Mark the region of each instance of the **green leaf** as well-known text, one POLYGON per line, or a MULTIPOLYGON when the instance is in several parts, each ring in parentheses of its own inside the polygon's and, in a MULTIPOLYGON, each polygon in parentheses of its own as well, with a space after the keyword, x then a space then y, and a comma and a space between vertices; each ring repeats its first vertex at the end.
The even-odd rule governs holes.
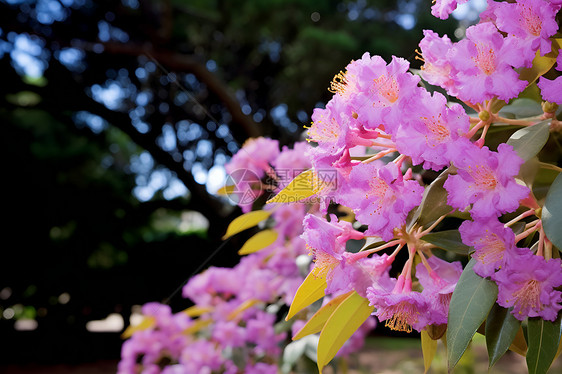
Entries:
POLYGON ((514 340, 520 327, 521 322, 512 315, 509 309, 502 307, 495 303, 487 317, 485 329, 486 343, 489 359, 489 366, 490 368, 496 363, 498 359, 502 357, 509 348, 514 340))
POLYGON ((223 235, 223 240, 247 229, 256 226, 260 222, 266 219, 271 215, 271 211, 258 210, 256 211, 252 211, 248 213, 242 215, 234 219, 229 225, 224 236, 223 235))
POLYGON ((540 103, 528 98, 519 98, 514 100, 511 104, 503 107, 497 114, 503 117, 515 119, 516 118, 526 118, 536 116, 543 114, 543 111, 540 103))
POLYGON ((529 374, 543 374, 547 372, 556 354, 560 340, 561 332, 561 319, 560 316, 553 322, 544 320, 537 317, 533 318, 529 318, 527 327, 528 341, 528 349, 526 358, 529 374))
POLYGON ((239 255, 244 255, 256 252, 265 248, 271 245, 277 240, 278 234, 275 230, 269 229, 258 232, 247 241, 246 241, 242 247, 238 252, 239 255))
POLYGON ((412 227, 417 222, 420 226, 424 226, 433 222, 441 216, 450 212, 454 209, 447 204, 447 192, 443 186, 449 174, 453 174, 455 170, 452 166, 441 173, 425 190, 420 205, 416 210, 408 226, 408 228, 412 227))
POLYGON ((448 325, 446 337, 447 341, 448 360, 449 370, 452 370, 465 351, 477 330, 484 321, 497 298, 497 287, 495 283, 489 280, 480 277, 474 273, 473 268, 475 260, 471 259, 465 268, 456 286, 451 299, 449 310, 448 325))
POLYGON ((445 230, 447 231, 433 232, 428 234, 422 237, 421 239, 436 246, 445 250, 451 251, 458 254, 464 255, 468 255, 472 247, 468 246, 462 242, 461 236, 459 230, 445 230))
POLYGON ((508 139, 507 144, 511 145, 520 157, 525 161, 529 160, 539 153, 546 143, 548 139, 551 120, 545 120, 534 125, 523 128, 517 131, 508 139))
POLYGON ((421 340, 422 350, 424 365, 424 374, 428 372, 434 357, 436 353, 437 345, 437 340, 432 339, 426 331, 422 329, 421 334, 421 340))
POLYGON ((341 303, 327 321, 320 335, 318 346, 317 359, 317 363, 320 374, 323 367, 329 363, 343 345, 364 322, 370 316, 375 307, 369 305, 369 300, 363 297, 354 291, 350 296, 341 303))
POLYGON ((562 248, 562 224, 562 174, 559 174, 554 181, 549 190, 543 207, 541 217, 544 231, 548 239, 558 248, 562 248))

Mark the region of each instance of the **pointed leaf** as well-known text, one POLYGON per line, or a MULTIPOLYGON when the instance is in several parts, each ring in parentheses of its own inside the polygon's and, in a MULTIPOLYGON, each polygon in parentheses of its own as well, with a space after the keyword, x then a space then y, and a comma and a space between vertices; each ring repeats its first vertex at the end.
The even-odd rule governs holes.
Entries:
POLYGON ((552 43, 552 51, 544 56, 540 56, 540 51, 537 51, 536 55, 532 63, 532 68, 527 68, 521 69, 519 76, 519 80, 526 80, 530 85, 534 82, 542 75, 549 71, 554 65, 556 61, 557 53, 559 48, 556 39, 552 43))
POLYGON ((529 160, 536 156, 544 146, 548 140, 551 120, 547 120, 538 123, 532 126, 525 127, 513 133, 506 143, 511 145, 520 157, 525 161, 529 160))
POLYGON ((465 268, 456 286, 451 299, 449 310, 447 337, 448 360, 449 370, 452 370, 463 354, 475 333, 484 321, 497 298, 497 287, 495 283, 489 280, 480 277, 474 273, 473 268, 475 260, 471 259, 465 268))
POLYGON ((329 363, 343 345, 364 322, 370 316, 375 307, 369 305, 369 300, 361 296, 355 291, 339 305, 326 323, 320 335, 318 346, 317 363, 320 374, 325 365, 329 363))
POLYGON ((448 177, 449 174, 454 173, 454 168, 450 167, 441 173, 425 190, 420 204, 408 225, 409 229, 413 224, 418 223, 421 227, 433 222, 441 216, 450 212, 454 209, 447 204, 447 192, 443 186, 448 177))
POLYGON ((528 349, 522 327, 520 327, 516 334, 516 335, 512 343, 509 348, 512 351, 524 357, 526 356, 527 350, 528 349))
POLYGON ((259 232, 250 238, 242 247, 238 252, 239 255, 244 255, 256 252, 261 250, 271 245, 277 240, 278 234, 275 230, 268 229, 259 232))
POLYGON ((559 174, 552 184, 548 192, 542 211, 541 217, 545 233, 548 239, 558 248, 562 248, 562 230, 559 229, 562 227, 562 174, 559 174))
POLYGON ((132 326, 132 325, 128 326, 126 330, 122 333, 121 338, 123 339, 127 339, 131 337, 135 332, 146 330, 152 327, 156 324, 156 319, 153 317, 144 317, 140 323, 136 325, 132 326))
MULTIPOLYGON (((505 106, 499 111, 498 115, 505 118, 527 118, 541 115, 543 112, 542 108, 539 102, 528 98, 517 98, 512 101, 511 104, 505 106)), ((510 128, 507 126, 500 126, 496 128, 500 129, 510 128)), ((517 129, 521 127, 513 127, 517 129)))
POLYGON ((201 307, 197 305, 188 308, 183 311, 183 313, 184 313, 190 317, 198 317, 204 314, 213 310, 213 308, 208 306, 206 307, 201 307))
POLYGON ((312 168, 303 172, 296 177, 282 190, 274 197, 265 202, 268 204, 273 203, 287 203, 298 202, 314 195, 318 192, 318 181, 317 175, 312 168))
POLYGON ((496 363, 498 359, 502 357, 511 345, 517 334, 520 328, 521 322, 514 317, 511 313, 510 310, 502 307, 497 304, 494 304, 486 321, 485 331, 486 343, 489 359, 489 366, 490 368, 496 363))
POLYGON ((206 319, 198 319, 189 327, 184 330, 183 329, 183 334, 188 335, 194 334, 205 328, 213 323, 213 320, 210 318, 206 319))
POLYGON ((462 241, 459 230, 445 230, 447 231, 433 232, 428 234, 422 237, 421 239, 436 246, 445 250, 451 251, 458 254, 464 255, 468 255, 469 251, 471 251, 472 247, 465 245, 462 241))
POLYGON ((325 295, 324 292, 327 286, 325 277, 320 276, 320 268, 315 267, 308 275, 298 289, 292 302, 286 319, 287 320, 291 319, 296 314, 304 308, 316 301, 325 295))
POLYGON ((422 329, 421 334, 421 340, 422 350, 424 365, 424 374, 427 373, 435 356, 437 347, 437 340, 432 339, 426 331, 422 329))
POLYGON ((546 374, 554 359, 559 345, 561 333, 561 320, 560 316, 553 322, 544 320, 537 317, 533 318, 529 318, 527 327, 528 341, 529 345, 526 358, 529 374, 546 374))
POLYGON ((234 185, 225 185, 217 190, 216 193, 218 195, 225 195, 227 196, 231 194, 236 191, 236 186, 234 185))
POLYGON ((242 215, 234 219, 229 225, 224 236, 223 235, 223 240, 247 229, 255 226, 262 221, 266 219, 271 215, 271 211, 258 210, 256 211, 252 211, 242 215))
POLYGON ((311 334, 314 334, 321 331, 324 326, 326 322, 336 309, 351 293, 351 292, 337 296, 333 299, 320 308, 299 331, 295 335, 292 339, 297 340, 311 334))

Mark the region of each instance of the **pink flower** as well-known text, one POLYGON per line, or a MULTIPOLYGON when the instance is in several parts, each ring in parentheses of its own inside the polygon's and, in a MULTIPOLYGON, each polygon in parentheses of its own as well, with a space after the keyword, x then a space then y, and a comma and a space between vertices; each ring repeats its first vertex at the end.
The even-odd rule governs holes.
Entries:
POLYGON ((458 87, 458 97, 462 100, 477 103, 497 97, 502 100, 508 100, 517 96, 527 85, 526 81, 519 80, 517 72, 513 71, 513 66, 521 66, 521 56, 519 50, 505 40, 492 23, 487 22, 467 28, 466 38, 456 43, 451 53, 451 62, 459 72, 453 77, 458 87))
POLYGON ((541 317, 546 320, 554 321, 558 317, 558 312, 562 307, 562 293, 554 289, 562 285, 561 259, 551 259, 547 262, 543 257, 534 255, 528 250, 525 255, 509 262, 506 266, 496 273, 493 278, 498 285, 498 304, 506 308, 514 307, 512 313, 517 319, 522 320, 526 317, 541 317))
POLYGON ((435 256, 431 256, 426 260, 431 268, 431 272, 421 263, 416 266, 416 276, 423 287, 422 295, 428 300, 431 310, 429 314, 430 324, 443 324, 447 323, 449 306, 453 291, 463 270, 460 262, 456 262, 450 263, 435 256))
POLYGON ((390 240, 394 235, 392 230, 403 225, 409 211, 420 203, 424 188, 413 180, 404 180, 400 171, 394 163, 384 165, 378 161, 366 164, 362 163, 352 168, 348 188, 337 197, 337 201, 353 209, 357 218, 360 222, 369 226, 364 234, 371 235, 379 235, 385 240, 390 240))
POLYGON ((454 103, 450 108, 446 107, 447 101, 445 97, 436 91, 433 96, 429 94, 422 95, 418 110, 410 114, 397 131, 396 144, 398 151, 403 154, 411 157, 414 165, 423 163, 425 169, 439 170, 450 164, 449 149, 458 147, 458 141, 467 141, 463 136, 469 129, 469 119, 461 106, 454 103))
POLYGON ((496 24, 498 29, 508 34, 508 38, 514 38, 516 44, 522 51, 525 66, 530 67, 536 51, 540 49, 540 54, 543 55, 551 51, 551 44, 550 37, 556 33, 558 29, 558 25, 555 19, 556 13, 551 5, 547 1, 541 0, 518 0, 514 3, 502 2, 496 5, 494 12, 496 16, 496 24))
POLYGON ((420 41, 419 46, 421 50, 421 59, 425 62, 421 68, 423 77, 428 83, 442 87, 450 94, 456 96, 458 93, 454 82, 452 78, 456 72, 448 57, 449 53, 453 46, 451 41, 446 34, 441 38, 434 32, 430 30, 423 30, 424 38, 420 41))
POLYGON ((399 277, 393 289, 374 287, 367 288, 367 296, 371 305, 375 306, 376 310, 374 314, 378 317, 379 321, 386 321, 385 326, 393 330, 410 332, 414 329, 420 331, 430 323, 429 318, 429 306, 426 299, 419 293, 411 290, 411 281, 405 279, 403 273, 399 277))
POLYGON ((402 58, 393 57, 391 62, 387 65, 385 61, 379 56, 371 56, 366 52, 360 60, 352 62, 348 67, 348 71, 345 75, 348 85, 352 84, 353 90, 348 94, 349 106, 358 116, 357 120, 367 129, 376 129, 383 125, 386 132, 391 134, 397 126, 404 111, 413 104, 413 98, 420 89, 417 85, 420 78, 407 72, 410 64, 402 58))
POLYGON ((452 160, 457 169, 457 175, 449 175, 444 185, 448 193, 448 204, 463 211, 469 204, 473 204, 470 212, 473 218, 480 219, 496 216, 516 210, 519 205, 519 201, 527 196, 529 192, 528 188, 517 183, 514 178, 518 173, 523 160, 519 157, 510 145, 502 144, 498 145, 498 152, 492 152, 486 147, 480 148, 468 142, 468 146, 459 147, 452 160))
POLYGON ((503 224, 494 217, 488 219, 475 221, 464 221, 459 228, 463 243, 470 246, 474 247, 475 251, 472 256, 477 261, 473 268, 475 273, 482 277, 488 277, 493 275, 496 270, 504 266, 508 258, 516 258, 524 251, 528 250, 515 247, 515 235, 510 228, 505 228, 503 224))
POLYGON ((448 18, 448 17, 456 8, 458 4, 462 4, 467 2, 469 0, 436 0, 433 5, 431 9, 432 15, 439 18, 444 20, 448 18))

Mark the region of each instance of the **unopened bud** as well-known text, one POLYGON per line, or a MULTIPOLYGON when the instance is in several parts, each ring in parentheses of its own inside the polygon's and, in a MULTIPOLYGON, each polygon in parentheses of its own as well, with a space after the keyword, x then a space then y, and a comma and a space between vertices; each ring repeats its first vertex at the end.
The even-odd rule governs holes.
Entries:
POLYGON ((355 112, 353 112, 352 116, 355 120, 356 119, 358 118, 358 114, 355 112))
POLYGON ((489 120, 490 118, 490 113, 488 111, 484 110, 478 113, 480 114, 478 115, 479 119, 485 122, 489 120))
POLYGON ((542 102, 542 108, 545 113, 555 113, 558 109, 559 108, 558 104, 544 101, 546 102, 542 102))

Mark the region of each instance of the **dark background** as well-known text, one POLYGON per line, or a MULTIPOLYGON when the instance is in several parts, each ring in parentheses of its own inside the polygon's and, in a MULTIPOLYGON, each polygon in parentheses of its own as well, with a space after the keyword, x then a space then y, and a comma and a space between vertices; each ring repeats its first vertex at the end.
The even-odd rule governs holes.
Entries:
POLYGON ((212 193, 220 185, 224 165, 249 137, 270 136, 287 145, 301 138, 302 127, 310 122, 311 110, 330 99, 329 83, 333 76, 367 51, 389 60, 391 55, 402 56, 418 67, 414 52, 425 28, 454 38, 458 20, 439 21, 429 15, 430 0, 401 1, 212 0, 48 0, 26 1, 0 1, 0 116, 4 185, 0 287, 0 359, 3 364, 42 363, 75 363, 118 358, 122 342, 118 332, 90 333, 85 323, 106 318, 112 312, 123 316, 126 328, 133 306, 152 301, 169 302, 176 312, 190 305, 176 290, 200 267, 234 265, 244 236, 230 240, 209 262, 229 221, 241 211, 212 193))

